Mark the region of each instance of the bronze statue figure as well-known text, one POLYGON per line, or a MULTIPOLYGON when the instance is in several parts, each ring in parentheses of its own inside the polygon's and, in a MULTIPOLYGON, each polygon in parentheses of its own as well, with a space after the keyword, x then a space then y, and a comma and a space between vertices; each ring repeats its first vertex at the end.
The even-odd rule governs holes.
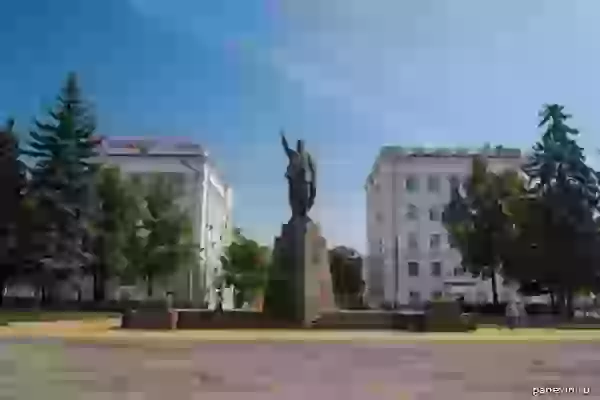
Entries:
POLYGON ((288 158, 288 167, 285 175, 288 181, 289 201, 292 212, 292 219, 296 217, 306 217, 309 210, 313 207, 316 194, 316 171, 315 164, 310 154, 304 148, 304 144, 303 140, 298 140, 296 150, 290 148, 283 132, 281 132, 281 138, 284 149, 288 158))

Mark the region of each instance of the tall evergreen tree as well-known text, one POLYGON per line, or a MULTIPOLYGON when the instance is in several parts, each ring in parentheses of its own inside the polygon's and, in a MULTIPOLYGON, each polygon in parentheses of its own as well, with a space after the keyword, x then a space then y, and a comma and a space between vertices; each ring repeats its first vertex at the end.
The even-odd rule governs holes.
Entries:
POLYGON ((31 170, 31 192, 36 204, 36 235, 43 238, 45 245, 35 266, 47 279, 63 277, 89 263, 90 254, 86 248, 90 216, 90 190, 92 186, 95 169, 91 159, 96 155, 97 142, 94 137, 95 125, 94 117, 88 106, 82 99, 76 75, 70 72, 54 109, 50 111, 47 121, 36 120, 34 129, 30 134, 31 140, 25 153, 33 158, 35 164, 31 170))
MULTIPOLYGON (((16 272, 19 262, 18 256, 19 250, 18 231, 25 185, 25 178, 23 166, 19 160, 19 144, 13 131, 14 121, 10 118, 4 128, 0 128, 0 184, 3 189, 3 193, 0 197, 0 288, 2 292, 8 281, 16 272)), ((3 295, 0 292, 0 303, 3 295)))
POLYGON ((571 312, 571 299, 574 292, 595 278, 595 252, 597 237, 597 226, 594 219, 600 197, 597 174, 586 162, 583 150, 577 143, 576 138, 580 131, 567 125, 566 121, 572 117, 565 113, 563 106, 553 104, 544 106, 540 114, 541 119, 539 127, 544 129, 541 140, 534 146, 533 151, 524 169, 530 179, 531 191, 538 199, 543 215, 541 229, 536 229, 540 236, 535 239, 536 245, 544 249, 541 265, 543 269, 540 273, 559 293, 560 297, 566 299, 567 311, 571 312))

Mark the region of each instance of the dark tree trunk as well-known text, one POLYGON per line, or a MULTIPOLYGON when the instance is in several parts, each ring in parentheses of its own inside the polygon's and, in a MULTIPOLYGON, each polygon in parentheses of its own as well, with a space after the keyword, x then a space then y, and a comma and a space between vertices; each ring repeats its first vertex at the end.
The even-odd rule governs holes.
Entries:
POLYGON ((497 283, 497 279, 495 269, 494 269, 491 274, 492 293, 493 299, 493 303, 495 306, 499 304, 498 295, 497 283))
POLYGON ((42 285, 40 289, 41 293, 41 301, 42 305, 47 305, 49 302, 49 296, 48 289, 46 285, 42 285))
POLYGON ((566 302, 567 296, 566 291, 564 288, 560 288, 558 294, 558 305, 557 310, 560 317, 563 318, 567 317, 567 311, 566 302))
POLYGON ((150 299, 152 298, 153 294, 153 278, 150 276, 148 276, 146 280, 147 282, 147 298, 150 299))
POLYGON ((574 308, 573 299, 574 295, 572 290, 568 289, 566 293, 565 306, 565 311, 567 319, 571 320, 573 317, 573 312, 574 308))
POLYGON ((104 271, 104 267, 98 264, 94 270, 93 278, 94 282, 94 294, 93 294, 95 302, 104 302, 106 298, 106 289, 105 291, 106 283, 106 277, 104 271))

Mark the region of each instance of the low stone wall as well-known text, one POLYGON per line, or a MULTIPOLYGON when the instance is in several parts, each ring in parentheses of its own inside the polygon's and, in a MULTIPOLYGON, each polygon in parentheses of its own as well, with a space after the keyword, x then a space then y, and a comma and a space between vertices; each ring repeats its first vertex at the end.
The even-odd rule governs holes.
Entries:
MULTIPOLYGON (((530 328, 548 328, 571 329, 600 329, 600 319, 588 317, 580 317, 569 320, 564 317, 556 315, 549 315, 529 315, 521 319, 519 326, 530 328)), ((479 314, 474 316, 478 324, 485 325, 495 325, 502 326, 506 325, 506 317, 502 316, 486 315, 479 314)))
POLYGON ((374 310, 341 310, 323 314, 314 322, 313 327, 317 329, 341 329, 364 330, 398 330, 421 331, 425 330, 425 313, 421 311, 396 311, 374 310))
POLYGON ((469 314, 463 314, 460 306, 457 302, 443 301, 436 301, 427 305, 427 319, 426 330, 429 332, 463 332, 477 329, 477 322, 473 315, 469 314))
POLYGON ((266 319, 261 312, 249 310, 225 310, 222 312, 216 312, 212 310, 178 310, 179 315, 177 329, 254 329, 263 328, 266 324, 266 319))
POLYGON ((178 311, 163 309, 164 310, 141 309, 139 310, 129 310, 123 313, 121 327, 127 329, 163 330, 177 329, 178 311))
MULTIPOLYGON (((313 323, 312 328, 319 329, 385 330, 430 331, 467 331, 475 328, 475 322, 459 313, 455 305, 440 303, 429 307, 427 311, 415 310, 388 311, 382 310, 344 310, 329 312, 322 315, 313 323)), ((271 329, 300 328, 297 324, 272 319, 262 312, 253 310, 226 310, 220 312, 204 309, 181 309, 177 310, 155 309, 139 309, 123 313, 122 327, 129 329, 185 329, 189 330, 206 329, 271 329)))

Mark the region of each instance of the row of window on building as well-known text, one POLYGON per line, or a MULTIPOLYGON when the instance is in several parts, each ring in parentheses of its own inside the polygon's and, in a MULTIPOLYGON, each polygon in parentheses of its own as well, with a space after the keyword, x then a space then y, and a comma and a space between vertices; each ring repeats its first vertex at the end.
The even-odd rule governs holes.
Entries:
MULTIPOLYGON (((417 174, 412 174, 407 176, 404 180, 404 189, 408 192, 415 193, 420 191, 420 178, 417 174)), ((427 175, 426 187, 428 192, 433 193, 440 193, 442 184, 441 186, 442 178, 438 175, 427 175)), ((451 189, 457 187, 460 183, 460 177, 456 175, 451 175, 448 179, 449 184, 451 189)), ((376 191, 380 190, 379 184, 375 183, 374 187, 376 191)))
MULTIPOLYGON (((410 291, 409 294, 409 299, 410 303, 419 303, 422 299, 421 300, 421 295, 419 291, 410 291)), ((442 296, 442 292, 437 290, 431 292, 431 300, 437 300, 441 298, 442 296)))
MULTIPOLYGON (((441 188, 441 177, 437 175, 428 175, 427 178, 427 182, 426 186, 428 192, 432 193, 436 193, 440 192, 441 188)), ((404 187, 407 192, 418 192, 420 189, 420 180, 418 175, 410 175, 406 177, 404 187)), ((458 186, 460 182, 460 177, 453 175, 448 178, 448 180, 451 188, 458 186)))
MULTIPOLYGON (((429 250, 440 250, 442 247, 442 234, 438 233, 434 233, 429 235, 429 250)), ((409 232, 407 238, 406 247, 411 250, 417 250, 420 248, 419 243, 419 238, 417 232, 409 232)), ((380 254, 385 254, 385 243, 383 239, 380 239, 379 244, 380 248, 379 250, 380 254)))
MULTIPOLYGON (((442 217, 442 207, 433 206, 429 210, 429 221, 441 221, 442 217)), ((409 204, 407 208, 406 218, 410 220, 418 220, 419 216, 419 208, 413 204, 409 204)))
MULTIPOLYGON (((411 261, 407 263, 408 269, 408 275, 411 277, 418 277, 420 273, 420 263, 416 261, 411 261)), ((442 276, 442 262, 438 261, 434 261, 430 263, 430 272, 431 276, 438 277, 442 276)), ((454 276, 462 276, 466 271, 463 266, 457 266, 452 271, 454 276)))
MULTIPOLYGON (((442 220, 443 207, 439 206, 434 206, 429 209, 429 220, 432 221, 438 222, 442 220)), ((413 204, 409 204, 407 208, 406 214, 406 219, 410 220, 415 221, 419 219, 419 208, 413 204)), ((381 212, 376 213, 376 218, 377 222, 383 222, 384 218, 381 212)))

